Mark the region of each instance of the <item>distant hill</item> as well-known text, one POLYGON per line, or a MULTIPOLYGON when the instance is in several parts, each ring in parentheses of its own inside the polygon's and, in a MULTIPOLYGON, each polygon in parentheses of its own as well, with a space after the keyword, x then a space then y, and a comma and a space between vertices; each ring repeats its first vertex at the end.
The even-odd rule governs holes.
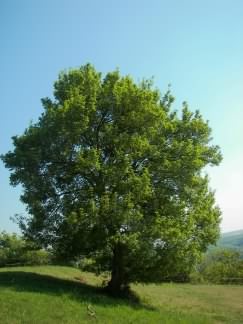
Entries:
POLYGON ((223 248, 227 248, 236 249, 240 251, 241 255, 243 255, 243 229, 241 230, 234 231, 232 232, 222 233, 220 239, 218 240, 217 247, 223 248))

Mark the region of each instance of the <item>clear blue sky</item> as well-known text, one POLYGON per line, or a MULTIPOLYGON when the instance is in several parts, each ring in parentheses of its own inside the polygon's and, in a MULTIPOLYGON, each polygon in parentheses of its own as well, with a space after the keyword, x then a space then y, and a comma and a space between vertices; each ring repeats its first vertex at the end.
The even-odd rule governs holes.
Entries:
MULTIPOLYGON (((243 228, 243 124, 243 0, 237 0, 121 0, 88 0, 48 0, 36 1, 0 0, 0 40, 1 44, 0 75, 0 154, 12 149, 11 136, 22 133, 32 120, 36 121, 42 110, 40 98, 52 95, 52 85, 61 70, 91 62, 99 70, 105 73, 118 67, 122 74, 130 74, 137 80, 154 76, 155 84, 163 93, 166 89, 170 82, 176 99, 175 107, 180 107, 182 101, 186 100, 192 110, 199 109, 205 118, 209 120, 213 131, 214 142, 220 145, 225 159, 220 167, 208 171, 211 178, 211 187, 216 189, 217 202, 223 211, 222 230, 227 231, 243 228)), ((9 216, 25 211, 24 207, 19 201, 20 188, 12 188, 9 184, 9 173, 0 162, 0 230, 16 231, 18 227, 9 220, 9 216)))

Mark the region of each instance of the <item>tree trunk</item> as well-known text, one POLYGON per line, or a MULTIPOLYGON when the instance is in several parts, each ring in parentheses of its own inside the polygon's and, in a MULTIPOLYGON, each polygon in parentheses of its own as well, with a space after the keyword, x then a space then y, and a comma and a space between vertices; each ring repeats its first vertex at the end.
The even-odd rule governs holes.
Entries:
POLYGON ((118 296, 122 294, 128 287, 127 283, 125 279, 124 258, 124 247, 121 243, 117 243, 113 250, 112 269, 111 275, 111 279, 108 284, 107 288, 109 293, 115 296, 118 296))

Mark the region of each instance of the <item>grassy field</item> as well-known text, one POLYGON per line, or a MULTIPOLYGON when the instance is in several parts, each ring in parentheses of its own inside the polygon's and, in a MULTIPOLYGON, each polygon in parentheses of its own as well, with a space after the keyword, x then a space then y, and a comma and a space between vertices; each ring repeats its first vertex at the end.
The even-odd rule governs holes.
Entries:
POLYGON ((43 266, 41 267, 26 267, 4 268, 0 269, 0 323, 6 324, 71 323, 149 323, 191 323, 195 324, 206 323, 243 323, 243 286, 235 286, 172 284, 148 285, 135 285, 131 288, 139 297, 140 301, 113 299, 102 294, 97 287, 102 284, 102 279, 88 273, 83 273, 74 268, 54 266, 43 266))

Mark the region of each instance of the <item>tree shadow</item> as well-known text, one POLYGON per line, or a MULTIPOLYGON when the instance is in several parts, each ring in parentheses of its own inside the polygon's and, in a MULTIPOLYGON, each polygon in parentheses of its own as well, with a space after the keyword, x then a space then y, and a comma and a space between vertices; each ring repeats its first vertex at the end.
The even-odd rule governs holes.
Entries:
POLYGON ((126 298, 114 298, 107 295, 106 291, 102 288, 93 286, 84 282, 58 278, 48 275, 31 272, 17 271, 6 271, 0 272, 0 287, 7 287, 13 289, 17 292, 33 292, 46 294, 56 296, 60 296, 63 294, 67 294, 72 299, 94 305, 113 306, 123 305, 131 307, 135 309, 146 309, 152 311, 156 308, 145 304, 135 295, 126 296, 126 298))

